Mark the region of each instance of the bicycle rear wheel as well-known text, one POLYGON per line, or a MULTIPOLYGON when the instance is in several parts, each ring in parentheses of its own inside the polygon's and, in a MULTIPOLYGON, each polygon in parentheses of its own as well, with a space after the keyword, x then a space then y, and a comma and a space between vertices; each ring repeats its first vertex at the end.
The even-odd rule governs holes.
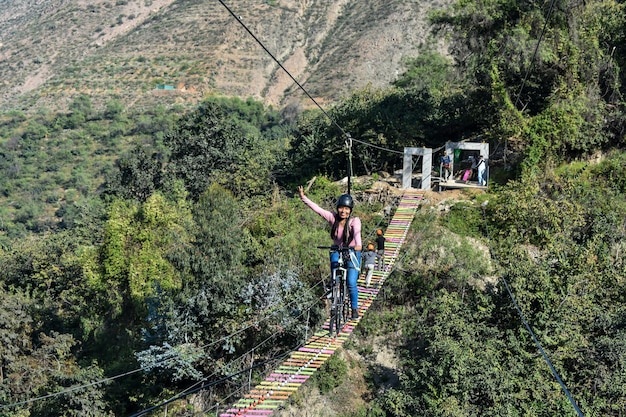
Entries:
POLYGON ((341 305, 337 305, 336 312, 334 319, 335 325, 335 335, 338 336, 341 331, 343 326, 342 319, 341 305))
POLYGON ((345 296, 344 295, 344 299, 342 311, 342 319, 344 324, 348 322, 351 318, 351 310, 349 297, 345 296))

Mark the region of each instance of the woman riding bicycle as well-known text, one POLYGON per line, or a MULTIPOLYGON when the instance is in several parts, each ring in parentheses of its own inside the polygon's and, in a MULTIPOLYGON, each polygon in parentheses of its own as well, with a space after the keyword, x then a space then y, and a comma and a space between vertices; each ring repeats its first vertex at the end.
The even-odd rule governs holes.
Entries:
MULTIPOLYGON (((359 218, 351 216, 354 205, 354 199, 348 194, 343 194, 338 198, 336 206, 337 212, 335 213, 324 209, 319 206, 306 197, 302 185, 298 189, 301 200, 315 212, 325 219, 331 226, 331 237, 335 245, 345 247, 350 247, 350 259, 345 266, 348 270, 347 275, 347 283, 349 292, 352 311, 352 319, 359 318, 358 303, 358 291, 357 284, 360 268, 362 243, 361 234, 361 222, 359 218)), ((339 252, 333 250, 330 255, 331 272, 338 267, 339 252)))

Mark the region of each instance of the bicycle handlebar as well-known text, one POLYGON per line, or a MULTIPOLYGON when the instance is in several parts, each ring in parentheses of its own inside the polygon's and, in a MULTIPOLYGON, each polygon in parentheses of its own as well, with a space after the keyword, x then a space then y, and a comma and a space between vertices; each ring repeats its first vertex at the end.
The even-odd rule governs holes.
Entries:
POLYGON ((330 246, 317 246, 318 249, 328 249, 334 251, 346 251, 350 249, 355 249, 355 246, 345 246, 334 245, 330 246))

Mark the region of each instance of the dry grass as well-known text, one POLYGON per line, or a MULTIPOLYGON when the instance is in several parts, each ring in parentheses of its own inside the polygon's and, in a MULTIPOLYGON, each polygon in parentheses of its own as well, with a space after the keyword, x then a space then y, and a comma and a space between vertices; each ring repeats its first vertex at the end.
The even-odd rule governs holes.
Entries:
MULTIPOLYGON (((0 12, 0 81, 4 87, 0 100, 0 108, 63 106, 79 93, 90 94, 94 103, 105 102, 113 96, 129 104, 143 104, 153 101, 193 102, 213 93, 255 98, 279 106, 292 99, 308 104, 308 98, 219 2, 159 0, 97 0, 33 4, 24 0, 16 0, 12 6, 0 12), (165 96, 153 95, 154 86, 161 83, 177 86, 177 93, 165 96)), ((325 102, 331 102, 364 85, 385 86, 402 70, 401 57, 417 55, 420 44, 428 38, 424 5, 407 0, 359 2, 311 0, 250 2, 234 0, 228 5, 264 45, 313 96, 325 102)))

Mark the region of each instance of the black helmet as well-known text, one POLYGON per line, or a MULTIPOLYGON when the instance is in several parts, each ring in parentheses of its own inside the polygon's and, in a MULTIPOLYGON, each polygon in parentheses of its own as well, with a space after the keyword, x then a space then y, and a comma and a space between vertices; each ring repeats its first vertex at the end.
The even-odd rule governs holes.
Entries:
POLYGON ((354 206, 354 202, 352 196, 348 194, 343 194, 338 198, 336 206, 338 208, 342 206, 348 207, 352 210, 354 206))

